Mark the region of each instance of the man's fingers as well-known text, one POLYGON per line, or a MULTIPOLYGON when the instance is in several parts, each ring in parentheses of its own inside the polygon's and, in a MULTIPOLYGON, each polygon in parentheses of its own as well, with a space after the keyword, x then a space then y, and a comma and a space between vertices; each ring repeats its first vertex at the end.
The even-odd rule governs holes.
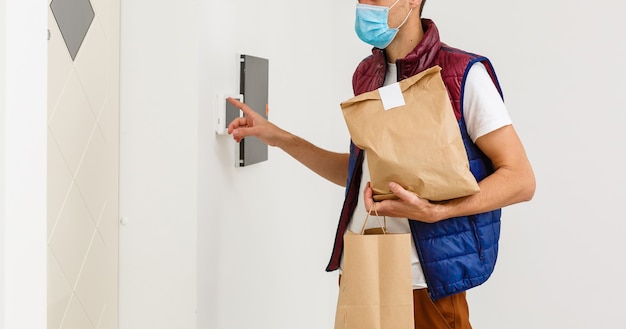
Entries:
POLYGON ((247 119, 244 117, 240 117, 238 118, 237 118, 232 121, 231 122, 228 127, 228 132, 229 134, 233 133, 234 130, 239 128, 242 127, 246 127, 247 125, 247 119))
POLYGON ((389 183, 389 187, 393 194, 400 198, 400 199, 405 201, 409 201, 418 196, 415 195, 415 194, 403 188, 401 185, 394 182, 389 183))
POLYGON ((242 111, 243 111, 245 115, 249 115, 253 113, 255 113, 251 108, 244 103, 234 98, 230 97, 228 97, 227 100, 234 106, 238 108, 242 111))
POLYGON ((367 198, 371 199, 373 194, 372 191, 370 182, 367 182, 364 191, 364 197, 367 198))
POLYGON ((370 182, 367 182, 364 191, 364 196, 366 211, 370 212, 369 211, 371 208, 373 204, 373 192, 371 188, 370 182))
POLYGON ((238 108, 241 108, 244 104, 237 99, 230 97, 228 97, 227 100, 234 106, 238 108))
POLYGON ((234 130, 233 131, 233 137, 238 141, 239 141, 247 136, 247 130, 250 128, 246 128, 242 127, 234 130))

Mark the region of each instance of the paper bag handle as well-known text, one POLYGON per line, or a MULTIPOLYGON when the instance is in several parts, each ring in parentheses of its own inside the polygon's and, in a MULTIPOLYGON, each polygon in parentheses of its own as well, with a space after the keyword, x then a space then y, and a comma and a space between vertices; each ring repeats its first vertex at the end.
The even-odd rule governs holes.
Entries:
POLYGON ((379 223, 381 230, 382 228, 383 234, 387 234, 387 230, 386 225, 387 221, 386 220, 386 216, 384 216, 384 222, 381 222, 380 217, 377 212, 376 205, 375 201, 372 207, 368 213, 367 212, 366 218, 361 231, 361 235, 365 234, 365 229, 367 225, 370 216, 373 209, 379 223))

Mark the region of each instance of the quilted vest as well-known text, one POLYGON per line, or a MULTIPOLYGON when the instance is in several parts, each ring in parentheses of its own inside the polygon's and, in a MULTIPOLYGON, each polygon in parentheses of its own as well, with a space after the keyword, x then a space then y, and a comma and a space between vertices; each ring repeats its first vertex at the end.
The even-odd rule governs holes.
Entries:
MULTIPOLYGON (((435 223, 426 223, 413 220, 409 220, 412 235, 426 280, 430 297, 434 300, 461 292, 484 283, 493 272, 497 258, 501 210, 497 210, 474 215, 451 218, 435 223)), ((441 75, 448 91, 468 157, 470 169, 476 180, 480 181, 492 173, 494 169, 491 162, 471 140, 467 131, 463 114, 463 103, 464 83, 470 68, 475 62, 482 62, 485 66, 498 90, 502 94, 494 69, 487 58, 447 46, 440 41, 437 28, 431 20, 423 19, 424 36, 416 48, 404 58, 397 61, 398 81, 405 79, 433 66, 438 65, 442 67, 441 75)), ((362 170, 363 152, 351 142, 350 151, 349 170, 344 203, 342 209, 331 259, 326 270, 331 271, 338 269, 343 251, 343 237, 358 201, 362 170)), ((387 63, 383 49, 374 48, 371 55, 363 60, 353 74, 353 88, 356 95, 374 90, 383 86, 387 68, 387 63)))

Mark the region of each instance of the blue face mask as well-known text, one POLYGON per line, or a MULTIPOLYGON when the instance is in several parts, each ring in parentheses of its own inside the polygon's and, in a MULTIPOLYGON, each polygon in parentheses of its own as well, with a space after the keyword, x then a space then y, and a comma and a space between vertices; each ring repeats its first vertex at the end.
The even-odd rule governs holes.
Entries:
POLYGON ((388 21, 389 10, 395 6, 400 0, 396 0, 396 2, 390 7, 363 4, 357 3, 355 30, 359 38, 364 42, 381 49, 386 48, 393 40, 397 34, 400 28, 407 20, 412 10, 412 7, 402 23, 396 28, 389 28, 388 21))

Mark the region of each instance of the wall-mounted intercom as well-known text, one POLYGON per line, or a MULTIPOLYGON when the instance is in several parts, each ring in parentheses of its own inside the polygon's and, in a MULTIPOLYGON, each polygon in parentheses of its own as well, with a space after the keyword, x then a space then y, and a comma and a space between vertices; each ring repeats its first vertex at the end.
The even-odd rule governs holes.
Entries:
MULTIPOLYGON (((266 119, 268 118, 268 89, 269 61, 263 58, 247 55, 239 55, 238 59, 239 63, 239 94, 221 94, 217 96, 216 113, 216 133, 222 135, 227 134, 228 125, 235 119, 244 115, 242 111, 228 102, 227 98, 230 97, 245 103, 258 114, 266 119)), ((246 166, 268 160, 268 146, 257 138, 250 136, 243 139, 236 148, 236 154, 235 167, 241 167, 246 166)))
POLYGON ((241 102, 245 102, 243 95, 239 94, 219 94, 216 99, 216 125, 215 130, 217 134, 222 135, 226 135, 229 124, 235 119, 241 116, 241 111, 230 103, 227 99, 229 98, 233 98, 241 102))
MULTIPOLYGON (((246 104, 260 115, 266 119, 268 118, 268 103, 269 63, 268 59, 247 55, 240 55, 240 93, 243 97, 246 104)), ((246 166, 268 160, 268 146, 264 143, 255 137, 245 137, 239 144, 237 157, 239 167, 246 166)))

